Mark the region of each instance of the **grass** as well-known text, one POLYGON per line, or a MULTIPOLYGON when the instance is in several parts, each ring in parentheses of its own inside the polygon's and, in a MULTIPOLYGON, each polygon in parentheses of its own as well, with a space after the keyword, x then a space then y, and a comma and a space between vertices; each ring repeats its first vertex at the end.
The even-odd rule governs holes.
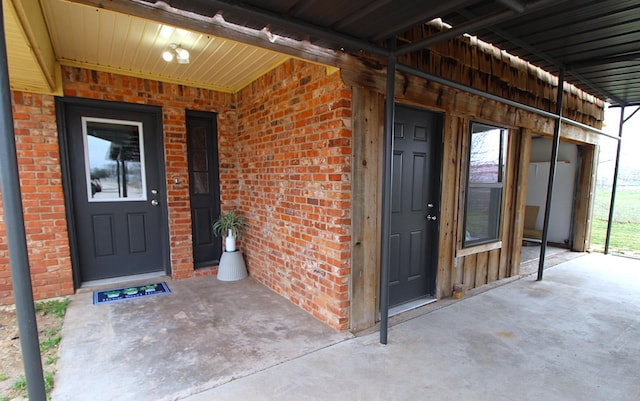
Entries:
POLYGON ((57 299, 48 301, 44 301, 36 303, 35 306, 36 312, 41 312, 45 315, 51 314, 58 318, 62 318, 65 316, 66 312, 70 299, 65 298, 63 299, 57 299))
MULTIPOLYGON (((40 344, 40 352, 44 361, 45 366, 50 367, 44 370, 44 382, 47 399, 50 399, 50 393, 54 385, 55 365, 58 360, 58 347, 62 338, 61 334, 63 321, 68 306, 70 301, 68 298, 37 302, 35 305, 36 312, 42 315, 53 315, 56 319, 57 323, 54 327, 40 330, 39 334, 40 344)), ((0 401, 7 401, 21 396, 26 398, 27 394, 27 388, 25 376, 19 376, 11 385, 11 389, 10 394, 4 394, 0 395, 0 401)), ((0 376, 0 381, 9 380, 8 374, 2 373, 0 376)))
MULTIPOLYGON (((611 253, 633 256, 640 256, 640 190, 618 187, 616 194, 616 198, 614 210, 614 214, 609 247, 611 253)), ((592 234, 591 239, 592 249, 596 251, 604 251, 611 192, 610 188, 604 188, 598 187, 596 193, 594 207, 594 217, 592 221, 592 234)))

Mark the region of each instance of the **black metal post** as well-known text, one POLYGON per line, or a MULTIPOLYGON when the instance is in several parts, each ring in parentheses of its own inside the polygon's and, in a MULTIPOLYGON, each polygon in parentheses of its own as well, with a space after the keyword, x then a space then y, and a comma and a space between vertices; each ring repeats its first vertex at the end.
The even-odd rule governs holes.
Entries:
POLYGON ((383 215, 382 222, 380 292, 380 344, 387 344, 388 326, 389 298, 389 290, 388 286, 390 263, 390 243, 391 205, 393 134, 394 130, 395 108, 395 84, 396 58, 394 52, 396 46, 395 38, 389 41, 389 45, 391 52, 388 59, 386 89, 385 116, 384 141, 384 172, 382 206, 382 211, 383 215))
MULTIPOLYGON (((10 85, 8 71, 5 34, 0 34, 0 177, 0 181, 12 279, 25 375, 29 401, 46 401, 46 396, 40 352, 37 326, 29 265, 21 197, 12 113, 10 85)), ((4 11, 0 2, 0 33, 4 33, 4 11)))
POLYGON ((553 189, 555 181, 560 134, 562 121, 562 113, 564 94, 564 67, 559 71, 556 107, 556 118, 554 126, 554 133, 550 168, 547 191, 545 211, 541 246, 538 271, 537 277, 537 281, 541 281, 543 277, 544 264, 547 244, 550 215, 552 204, 553 189))
POLYGON ((623 105, 620 109, 620 117, 618 134, 619 138, 617 145, 617 148, 612 186, 612 191, 611 195, 609 212, 606 232, 604 253, 606 256, 609 252, 610 239, 614 214, 615 196, 616 198, 617 185, 619 170, 619 161, 621 153, 622 141, 623 128, 625 123, 624 116, 625 107, 623 105))

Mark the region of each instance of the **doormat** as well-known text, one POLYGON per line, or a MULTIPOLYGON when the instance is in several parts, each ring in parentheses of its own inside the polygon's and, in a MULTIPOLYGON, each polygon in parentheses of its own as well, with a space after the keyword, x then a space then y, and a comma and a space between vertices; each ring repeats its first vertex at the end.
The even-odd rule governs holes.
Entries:
POLYGON ((143 285, 127 287, 115 289, 98 291, 94 291, 93 296, 93 305, 115 302, 129 299, 146 297, 150 296, 166 294, 171 292, 165 281, 153 284, 143 285))

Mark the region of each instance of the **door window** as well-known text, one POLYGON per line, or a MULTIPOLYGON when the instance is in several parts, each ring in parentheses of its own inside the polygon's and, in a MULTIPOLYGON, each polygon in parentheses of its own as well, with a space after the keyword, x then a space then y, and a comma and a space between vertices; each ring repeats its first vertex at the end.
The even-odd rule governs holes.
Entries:
POLYGON ((141 122, 82 117, 82 125, 85 156, 86 182, 87 197, 89 202, 146 201, 146 188, 143 137, 143 127, 141 122))

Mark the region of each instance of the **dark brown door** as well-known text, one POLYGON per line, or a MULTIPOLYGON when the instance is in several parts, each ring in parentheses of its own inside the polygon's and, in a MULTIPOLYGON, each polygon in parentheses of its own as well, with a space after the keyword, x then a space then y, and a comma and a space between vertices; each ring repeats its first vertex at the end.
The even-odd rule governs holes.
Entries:
POLYGON ((434 294, 435 287, 437 245, 438 210, 440 174, 439 152, 441 148, 441 118, 440 114, 409 107, 396 105, 395 117, 391 197, 392 201, 390 252, 389 301, 394 306, 434 294))
POLYGON ((162 135, 159 109, 108 102, 79 102, 66 102, 64 107, 69 173, 74 216, 75 245, 81 282, 143 273, 167 271, 166 266, 167 257, 166 240, 167 233, 164 170, 162 154, 162 135))
POLYGON ((222 250, 221 239, 213 236, 212 229, 212 222, 220 215, 220 203, 216 114, 192 111, 187 111, 187 132, 190 187, 190 199, 191 207, 194 268, 209 266, 219 262, 222 250))

